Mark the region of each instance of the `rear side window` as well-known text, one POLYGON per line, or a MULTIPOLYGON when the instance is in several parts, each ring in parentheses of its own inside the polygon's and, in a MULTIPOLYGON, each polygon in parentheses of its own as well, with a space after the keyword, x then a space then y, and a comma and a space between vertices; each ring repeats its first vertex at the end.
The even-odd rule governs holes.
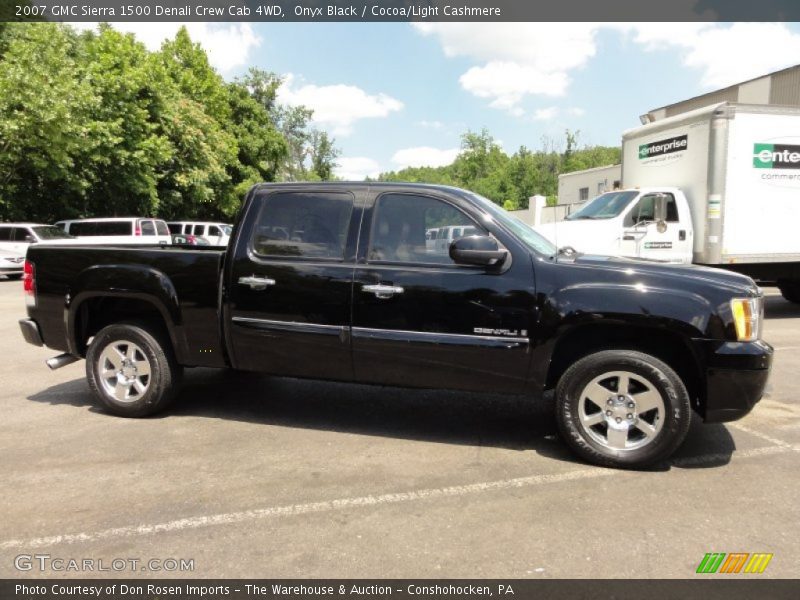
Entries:
POLYGON ((155 220, 154 222, 156 227, 156 231, 159 236, 166 236, 170 235, 169 229, 164 221, 160 220, 155 220))
POLYGON ((353 197, 350 193, 332 192, 307 193, 301 192, 287 192, 268 195, 263 201, 252 238, 252 248, 256 254, 266 256, 343 259, 349 224, 353 206, 353 197))
POLYGON ((0 241, 10 241, 12 236, 12 228, 10 227, 0 227, 0 241))
POLYGON ((140 220, 141 234, 144 236, 155 236, 156 232, 154 222, 151 220, 140 220))
POLYGON ((69 233, 76 236, 112 236, 116 235, 123 236, 129 236, 133 234, 132 229, 133 223, 128 221, 106 221, 104 222, 76 222, 71 224, 69 233))
POLYGON ((222 233, 218 227, 214 226, 209 226, 209 231, 208 235, 213 236, 220 236, 223 234, 222 233))
POLYGON ((168 226, 169 232, 173 234, 178 234, 182 233, 182 228, 181 224, 177 223, 169 223, 168 226))
POLYGON ((194 228, 193 234, 196 235, 205 235, 205 225, 195 225, 194 228))

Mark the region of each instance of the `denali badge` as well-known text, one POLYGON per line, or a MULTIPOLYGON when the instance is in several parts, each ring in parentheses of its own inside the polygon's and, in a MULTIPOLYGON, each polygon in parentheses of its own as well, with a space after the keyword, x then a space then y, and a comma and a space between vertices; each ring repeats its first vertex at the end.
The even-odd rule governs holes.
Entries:
POLYGON ((494 328, 474 328, 474 333, 479 334, 499 336, 520 337, 526 337, 528 332, 525 330, 494 329, 494 328))

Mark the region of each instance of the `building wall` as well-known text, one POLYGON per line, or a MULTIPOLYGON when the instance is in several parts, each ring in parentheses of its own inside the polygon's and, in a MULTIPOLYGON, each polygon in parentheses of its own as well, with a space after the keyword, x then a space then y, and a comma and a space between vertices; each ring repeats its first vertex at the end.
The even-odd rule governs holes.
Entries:
POLYGON ((559 175, 558 190, 558 205, 581 203, 593 198, 602 193, 614 189, 614 184, 621 181, 621 165, 613 165, 601 167, 559 175), (580 191, 584 189, 583 196, 580 191))
POLYGON ((783 70, 679 102, 649 111, 647 116, 651 122, 684 113, 688 111, 723 102, 729 102, 745 104, 777 105, 800 106, 800 65, 783 70))

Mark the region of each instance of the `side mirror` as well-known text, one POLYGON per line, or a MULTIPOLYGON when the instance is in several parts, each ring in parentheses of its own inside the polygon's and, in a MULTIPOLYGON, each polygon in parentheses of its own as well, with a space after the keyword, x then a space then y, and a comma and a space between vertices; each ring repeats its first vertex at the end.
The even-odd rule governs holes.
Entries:
POLYGON ((657 230, 661 233, 665 232, 667 227, 666 223, 667 213, 667 194, 658 194, 655 199, 654 206, 654 220, 657 226, 657 230))
POLYGON ((498 243, 494 238, 484 235, 473 235, 455 239, 449 246, 449 255, 452 260, 458 264, 462 264, 484 266, 496 266, 502 264, 505 260, 508 254, 507 250, 500 248, 498 243))

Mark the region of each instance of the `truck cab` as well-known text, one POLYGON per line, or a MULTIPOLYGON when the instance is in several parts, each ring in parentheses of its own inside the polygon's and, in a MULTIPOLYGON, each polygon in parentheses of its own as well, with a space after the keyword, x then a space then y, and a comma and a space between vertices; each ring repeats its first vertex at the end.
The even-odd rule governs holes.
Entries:
POLYGON ((616 190, 601 194, 570 215, 563 221, 537 226, 536 230, 560 248, 571 247, 579 251, 594 254, 640 258, 670 263, 687 264, 692 262, 694 233, 689 205, 685 195, 678 187, 649 187, 616 190))

